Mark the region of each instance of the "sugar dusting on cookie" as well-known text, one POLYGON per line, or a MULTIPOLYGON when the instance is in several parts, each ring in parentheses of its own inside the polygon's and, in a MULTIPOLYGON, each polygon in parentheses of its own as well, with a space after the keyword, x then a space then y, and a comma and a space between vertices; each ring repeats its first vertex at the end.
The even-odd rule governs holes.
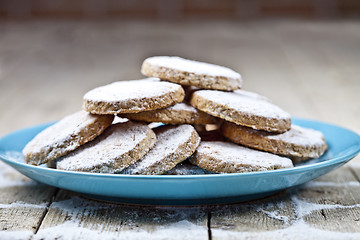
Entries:
POLYGON ((319 131, 312 129, 301 127, 293 124, 290 130, 284 133, 278 134, 272 134, 265 137, 269 139, 280 140, 287 142, 305 146, 314 145, 324 145, 324 142, 325 143, 323 134, 319 131))
POLYGON ((77 171, 84 171, 95 172, 112 173, 120 171, 143 156, 152 147, 155 142, 155 135, 147 125, 128 121, 129 122, 115 124, 111 126, 99 137, 64 157, 57 162, 57 168, 64 170, 77 171), (150 139, 147 144, 144 144, 144 140, 150 139), (138 152, 140 157, 136 158, 138 152))
POLYGON ((168 110, 177 111, 186 111, 196 113, 198 112, 198 110, 192 106, 185 103, 178 103, 174 105, 167 108, 168 110))
POLYGON ((176 166, 176 164, 184 160, 188 157, 193 153, 200 142, 200 139, 195 130, 191 125, 184 124, 186 125, 182 125, 171 127, 167 126, 163 127, 160 127, 160 132, 155 130, 157 134, 157 141, 154 146, 144 157, 128 168, 124 170, 124 174, 161 174, 166 171, 167 171, 176 166))
POLYGON ((177 90, 180 86, 176 84, 167 82, 161 81, 157 78, 145 78, 147 79, 138 80, 120 81, 96 88, 88 92, 84 95, 84 99, 95 101, 103 101, 112 102, 122 100, 136 99, 140 100, 146 97, 148 98, 157 97, 166 94, 170 91, 177 90))
POLYGON ((201 75, 216 76, 220 76, 237 79, 241 79, 241 75, 238 73, 226 67, 221 66, 202 62, 191 60, 186 59, 174 56, 157 56, 151 57, 146 59, 145 61, 153 65, 175 69, 182 71, 189 72, 201 75))
POLYGON ((241 172, 262 171, 293 167, 292 160, 272 154, 255 150, 237 145, 232 143, 224 142, 215 142, 202 142, 197 149, 196 154, 191 158, 191 162, 209 171, 229 173, 234 172, 241 172))
POLYGON ((26 162, 38 165, 57 158, 75 149, 81 145, 93 139, 104 131, 111 123, 114 117, 109 115, 96 115, 90 114, 84 111, 79 111, 64 118, 58 122, 42 131, 32 140, 27 144, 23 150, 23 152, 26 162))
POLYGON ((288 132, 280 133, 271 133, 264 131, 259 131, 246 127, 241 126, 228 122, 224 122, 221 127, 221 131, 227 138, 236 143, 260 150, 291 157, 296 161, 302 161, 311 158, 318 158, 326 151, 327 147, 323 134, 319 131, 298 126, 293 124, 288 132))
POLYGON ((209 101, 216 102, 223 105, 228 106, 228 107, 237 111, 270 118, 289 119, 291 118, 290 114, 286 112, 279 107, 271 103, 260 98, 237 93, 235 92, 226 92, 214 90, 201 90, 194 93, 194 95, 200 96, 209 101))

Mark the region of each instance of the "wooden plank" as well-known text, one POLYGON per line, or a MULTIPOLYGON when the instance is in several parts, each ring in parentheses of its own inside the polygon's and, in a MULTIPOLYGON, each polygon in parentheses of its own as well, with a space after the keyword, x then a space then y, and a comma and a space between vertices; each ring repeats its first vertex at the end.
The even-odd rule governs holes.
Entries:
POLYGON ((303 212, 312 210, 309 214, 304 216, 305 222, 317 228, 325 230, 341 232, 356 232, 360 233, 360 223, 359 219, 360 213, 360 183, 349 168, 343 167, 338 170, 326 175, 318 180, 309 184, 305 188, 298 191, 296 199, 300 205, 303 205, 303 212))
POLYGON ((83 198, 66 191, 61 190, 58 195, 55 201, 50 205, 49 210, 34 239, 52 239, 56 238, 73 239, 85 239, 101 237, 103 239, 166 239, 170 237, 172 239, 208 239, 207 214, 206 208, 200 207, 166 207, 136 206, 114 204, 95 201, 83 198))
POLYGON ((56 189, 42 184, 37 183, 29 179, 14 170, 0 161, 0 230, 0 239, 12 238, 16 239, 18 237, 21 239, 25 239, 37 230, 43 218, 47 211, 47 208, 56 189))
POLYGON ((262 200, 246 203, 227 206, 220 206, 212 210, 211 215, 211 227, 213 239, 246 239, 250 238, 263 239, 278 239, 282 237, 293 238, 298 238, 315 239, 322 235, 322 237, 331 239, 344 238, 355 239, 360 236, 360 225, 359 221, 360 201, 360 184, 348 168, 341 168, 297 189, 293 190, 289 190, 278 195, 262 200))

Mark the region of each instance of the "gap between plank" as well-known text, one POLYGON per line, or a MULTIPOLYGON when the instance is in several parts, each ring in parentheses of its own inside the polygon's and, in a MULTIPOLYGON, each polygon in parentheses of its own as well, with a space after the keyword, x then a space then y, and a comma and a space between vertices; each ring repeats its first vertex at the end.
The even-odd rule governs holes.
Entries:
POLYGON ((211 209, 209 209, 208 212, 208 218, 207 222, 208 232, 208 239, 211 240, 212 240, 211 224, 211 209))
POLYGON ((59 188, 56 188, 56 189, 53 195, 50 199, 49 203, 47 205, 45 210, 40 219, 40 221, 33 235, 34 236, 36 235, 40 228, 49 210, 50 206, 51 205, 58 194, 59 190, 59 188))

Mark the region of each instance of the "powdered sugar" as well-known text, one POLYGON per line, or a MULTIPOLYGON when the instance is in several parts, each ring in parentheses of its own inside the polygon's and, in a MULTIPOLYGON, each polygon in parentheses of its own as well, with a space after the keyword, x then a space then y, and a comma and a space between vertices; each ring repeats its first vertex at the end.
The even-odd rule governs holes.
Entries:
POLYGON ((73 150, 81 145, 79 144, 86 139, 79 135, 80 132, 91 132, 90 136, 95 137, 95 133, 100 130, 92 129, 94 124, 102 118, 103 119, 109 118, 110 124, 114 116, 103 116, 90 114, 84 111, 79 111, 64 118, 58 122, 42 131, 32 140, 27 144, 23 150, 23 154, 27 160, 34 164, 40 164, 57 158, 61 155, 73 150))
POLYGON ((264 136, 265 138, 270 139, 291 143, 304 146, 317 146, 324 145, 325 143, 323 134, 319 131, 312 129, 301 127, 293 124, 290 130, 284 133, 278 134, 269 134, 264 136))
POLYGON ((192 106, 185 103, 178 103, 174 105, 167 108, 168 110, 175 111, 186 111, 194 113, 197 113, 198 111, 197 109, 192 106))
POLYGON ((294 167, 290 159, 282 157, 272 154, 255 150, 237 145, 232 143, 224 142, 214 142, 202 142, 197 149, 197 154, 201 155, 205 155, 222 162, 226 162, 235 166, 238 165, 242 165, 247 166, 248 170, 253 171, 270 169, 279 168, 285 168, 294 167))
POLYGON ((116 161, 121 161, 122 157, 130 151, 132 150, 146 138, 151 131, 148 126, 128 121, 129 122, 115 124, 111 126, 100 136, 93 141, 79 148, 75 151, 62 158, 56 165, 60 169, 78 171, 82 170, 86 171, 97 170, 101 169, 102 172, 113 172, 117 170, 112 168, 116 161))
POLYGON ((291 118, 290 114, 286 112, 279 107, 273 104, 268 101, 258 97, 250 96, 247 94, 236 92, 226 92, 214 90, 200 90, 193 93, 193 96, 197 95, 206 100, 213 103, 222 105, 229 109, 237 111, 244 114, 251 114, 251 115, 264 117, 272 119, 279 119, 290 120, 291 118))
POLYGON ((47 208, 47 203, 42 203, 34 204, 26 203, 21 201, 17 201, 9 204, 0 204, 0 209, 9 208, 47 208))
POLYGON ((147 79, 138 80, 120 81, 96 88, 88 92, 84 96, 84 100, 93 101, 119 102, 133 99, 140 100, 146 98, 155 98, 169 93, 177 90, 182 87, 177 84, 161 81, 157 78, 145 78, 147 79))
POLYGON ((33 231, 28 230, 20 231, 22 230, 15 231, 11 231, 5 230, 7 231, 0 231, 0 235, 1 239, 12 240, 17 240, 32 239, 33 231))
MULTIPOLYGON (((173 154, 176 154, 184 144, 189 143, 189 148, 193 147, 193 151, 195 151, 196 146, 190 146, 190 142, 195 130, 191 125, 185 125, 187 124, 173 127, 164 127, 165 130, 160 132, 157 136, 157 141, 154 146, 144 157, 128 168, 124 170, 124 173, 129 174, 148 173, 148 171, 151 171, 151 168, 156 167, 155 172, 163 172, 170 169, 176 165, 180 161, 184 160, 192 154, 192 152, 184 151, 181 153, 181 157, 173 154)), ((197 145, 200 141, 199 137, 197 145)))
MULTIPOLYGON (((173 240, 192 239, 207 239, 207 228, 204 226, 200 226, 186 220, 182 220, 172 224, 168 224, 164 226, 154 226, 151 231, 142 229, 131 230, 125 229, 120 231, 106 232, 102 232, 98 229, 95 230, 89 229, 85 223, 80 223, 77 221, 68 221, 62 224, 50 228, 40 229, 33 239, 36 240, 45 239, 48 235, 53 239, 93 239, 112 240, 116 239, 123 240, 136 239, 159 240, 168 240, 170 235, 173 240)), ((104 227, 101 223, 98 228, 104 227)))
POLYGON ((173 56, 157 56, 148 58, 144 61, 152 65, 180 70, 181 71, 202 75, 215 76, 219 76, 228 78, 241 79, 241 75, 238 73, 228 68, 222 66, 201 62, 185 59, 179 57, 173 56))

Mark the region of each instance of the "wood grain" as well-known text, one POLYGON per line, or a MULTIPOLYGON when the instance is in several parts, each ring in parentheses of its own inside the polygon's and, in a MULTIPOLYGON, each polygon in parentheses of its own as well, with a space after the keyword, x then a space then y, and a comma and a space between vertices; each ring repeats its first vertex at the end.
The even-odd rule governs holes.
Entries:
POLYGON ((162 207, 140 206, 120 205, 95 201, 83 198, 66 191, 60 191, 54 202, 50 205, 49 210, 36 235, 35 239, 51 239, 64 236, 67 239, 87 239, 96 236, 108 238, 125 239, 159 239, 165 239, 171 236, 171 239, 208 239, 207 220, 207 212, 206 208, 198 207, 162 207))
POLYGON ((47 208, 56 189, 42 184, 37 183, 25 177, 8 166, 1 162, 0 165, 0 180, 1 178, 0 187, 0 239, 2 234, 1 231, 21 231, 23 230, 33 232, 37 230, 43 218, 47 211, 47 208))

